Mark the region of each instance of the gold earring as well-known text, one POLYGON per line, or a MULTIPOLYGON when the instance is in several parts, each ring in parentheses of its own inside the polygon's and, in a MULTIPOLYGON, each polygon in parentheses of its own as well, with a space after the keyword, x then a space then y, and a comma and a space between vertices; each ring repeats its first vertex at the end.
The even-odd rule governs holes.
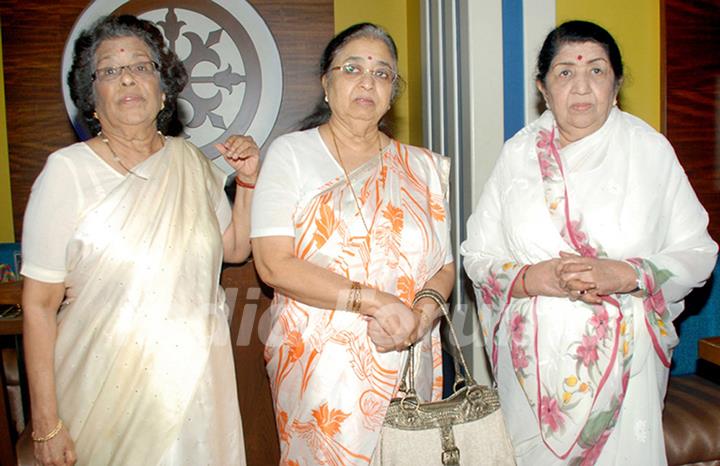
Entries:
POLYGON ((324 98, 324 102, 329 103, 329 100, 327 94, 325 94, 324 98))
POLYGON ((99 119, 98 115, 96 111, 93 112, 93 117, 98 120, 99 120, 99 119))

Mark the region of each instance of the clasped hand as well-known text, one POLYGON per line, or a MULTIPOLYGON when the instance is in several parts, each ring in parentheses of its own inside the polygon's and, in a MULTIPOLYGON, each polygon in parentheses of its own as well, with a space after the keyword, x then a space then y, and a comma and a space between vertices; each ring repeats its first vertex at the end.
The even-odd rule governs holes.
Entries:
POLYGON ((376 346, 379 352, 387 352, 404 350, 425 333, 420 327, 420 317, 418 313, 414 312, 395 296, 384 292, 376 291, 376 295, 369 305, 367 318, 368 326, 368 335, 376 346))
POLYGON ((528 271, 526 275, 527 286, 531 294, 569 298, 571 301, 580 300, 589 304, 602 304, 602 297, 616 293, 623 293, 631 291, 634 287, 635 281, 635 273, 631 266, 625 262, 617 260, 592 258, 564 252, 560 252, 560 257, 535 264, 528 271))

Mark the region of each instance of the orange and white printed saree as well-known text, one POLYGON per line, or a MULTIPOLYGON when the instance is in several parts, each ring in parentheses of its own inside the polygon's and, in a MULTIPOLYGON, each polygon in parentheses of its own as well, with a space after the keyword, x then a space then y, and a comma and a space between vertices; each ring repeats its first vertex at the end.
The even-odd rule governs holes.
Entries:
MULTIPOLYGON (((282 453, 281 465, 353 465, 370 463, 389 401, 397 390, 399 369, 405 352, 378 353, 367 334, 367 323, 363 316, 340 310, 313 308, 276 292, 271 310, 272 328, 266 348, 267 368, 271 383, 282 453)), ((341 175, 305 195, 295 212, 295 254, 300 258, 376 289, 394 294, 409 305, 420 288, 451 259, 447 205, 448 160, 429 151, 392 142, 380 154, 349 175, 368 226, 367 232, 345 178, 341 175)), ((425 398, 439 398, 442 384, 439 332, 436 327, 422 344, 417 378, 420 392, 425 398)))

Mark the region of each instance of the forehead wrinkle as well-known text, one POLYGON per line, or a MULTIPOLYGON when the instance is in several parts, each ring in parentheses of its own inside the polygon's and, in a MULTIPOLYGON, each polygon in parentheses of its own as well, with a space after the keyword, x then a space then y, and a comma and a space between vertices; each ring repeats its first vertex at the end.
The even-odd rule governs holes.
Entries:
MULTIPOLYGON (((367 59, 361 56, 350 56, 345 59, 345 62, 363 62, 367 61, 367 59)), ((381 59, 377 59, 377 63, 392 68, 392 65, 387 62, 386 61, 381 59)))

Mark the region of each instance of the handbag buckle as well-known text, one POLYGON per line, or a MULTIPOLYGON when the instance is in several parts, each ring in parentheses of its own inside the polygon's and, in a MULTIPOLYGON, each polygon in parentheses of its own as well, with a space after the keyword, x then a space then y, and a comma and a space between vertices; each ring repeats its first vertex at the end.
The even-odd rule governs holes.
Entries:
POLYGON ((448 450, 443 451, 442 456, 442 464, 445 466, 459 466, 460 454, 459 448, 455 447, 448 450))

